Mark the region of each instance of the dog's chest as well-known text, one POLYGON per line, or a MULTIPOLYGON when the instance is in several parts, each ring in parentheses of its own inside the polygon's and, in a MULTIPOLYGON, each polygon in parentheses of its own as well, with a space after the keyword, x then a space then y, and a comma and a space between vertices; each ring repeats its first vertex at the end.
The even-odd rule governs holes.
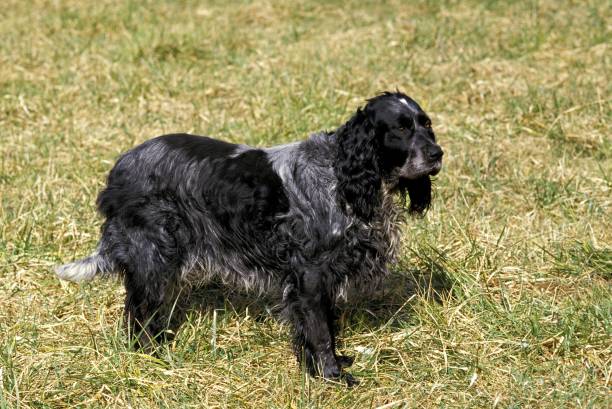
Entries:
POLYGON ((396 251, 399 245, 401 221, 402 221, 402 213, 400 208, 394 201, 392 195, 384 194, 383 203, 379 211, 374 217, 372 221, 368 224, 362 223, 359 229, 356 229, 354 237, 349 237, 349 242, 354 243, 355 247, 362 248, 364 251, 369 250, 376 257, 378 262, 385 264, 394 261, 396 251))

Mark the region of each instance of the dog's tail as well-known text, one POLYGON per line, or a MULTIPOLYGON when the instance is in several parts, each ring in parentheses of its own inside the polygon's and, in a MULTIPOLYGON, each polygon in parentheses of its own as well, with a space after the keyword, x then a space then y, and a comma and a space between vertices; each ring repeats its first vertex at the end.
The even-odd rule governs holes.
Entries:
POLYGON ((113 263, 97 250, 88 257, 63 265, 58 266, 54 269, 59 279, 76 282, 87 281, 93 280, 96 276, 107 275, 113 272, 114 268, 113 263))

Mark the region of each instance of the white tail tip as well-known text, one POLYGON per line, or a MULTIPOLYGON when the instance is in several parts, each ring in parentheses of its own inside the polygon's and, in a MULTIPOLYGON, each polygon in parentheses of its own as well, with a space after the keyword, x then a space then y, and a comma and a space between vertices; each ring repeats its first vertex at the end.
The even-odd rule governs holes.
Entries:
POLYGON ((97 253, 89 257, 67 264, 55 267, 55 272, 60 279, 74 282, 89 281, 93 279, 98 274, 100 265, 99 266, 100 257, 97 253))

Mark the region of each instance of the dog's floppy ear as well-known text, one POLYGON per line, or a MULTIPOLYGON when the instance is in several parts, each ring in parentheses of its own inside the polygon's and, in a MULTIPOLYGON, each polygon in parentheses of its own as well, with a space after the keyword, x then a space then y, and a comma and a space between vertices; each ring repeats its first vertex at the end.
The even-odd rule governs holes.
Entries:
POLYGON ((379 142, 373 125, 362 110, 358 109, 355 115, 343 126, 337 131, 338 143, 338 150, 336 166, 336 175, 338 179, 338 197, 342 207, 349 205, 355 215, 366 221, 370 220, 375 210, 381 203, 381 194, 382 178, 379 171, 378 158, 379 142))
POLYGON ((410 199, 410 203, 409 212, 413 214, 422 214, 430 207, 432 195, 431 190, 432 184, 429 176, 426 175, 420 178, 412 180, 400 180, 399 188, 404 196, 407 193, 410 199))

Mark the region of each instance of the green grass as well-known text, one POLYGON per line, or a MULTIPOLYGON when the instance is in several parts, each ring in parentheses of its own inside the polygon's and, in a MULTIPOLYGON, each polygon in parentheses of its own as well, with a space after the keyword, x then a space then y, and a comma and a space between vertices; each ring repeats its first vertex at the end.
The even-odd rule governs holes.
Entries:
POLYGON ((611 38, 612 11, 609 1, 478 1, 292 2, 22 1, 4 0, 0 12, 0 408, 115 407, 388 407, 611 407, 612 362, 612 245, 611 38), (89 253, 96 244, 101 221, 93 209, 96 196, 117 154, 151 137, 168 132, 187 131, 260 146, 306 138, 309 132, 337 127, 370 95, 398 87, 414 97, 431 114, 438 137, 446 152, 444 169, 437 179, 435 204, 424 220, 411 220, 404 229, 402 256, 391 278, 390 291, 377 299, 348 306, 341 319, 343 352, 357 357, 351 372, 363 381, 353 389, 303 376, 290 354, 289 329, 268 313, 263 302, 215 289, 209 307, 195 308, 173 342, 154 357, 129 350, 121 322, 123 290, 119 282, 99 280, 80 286, 57 281, 51 266, 89 253))

